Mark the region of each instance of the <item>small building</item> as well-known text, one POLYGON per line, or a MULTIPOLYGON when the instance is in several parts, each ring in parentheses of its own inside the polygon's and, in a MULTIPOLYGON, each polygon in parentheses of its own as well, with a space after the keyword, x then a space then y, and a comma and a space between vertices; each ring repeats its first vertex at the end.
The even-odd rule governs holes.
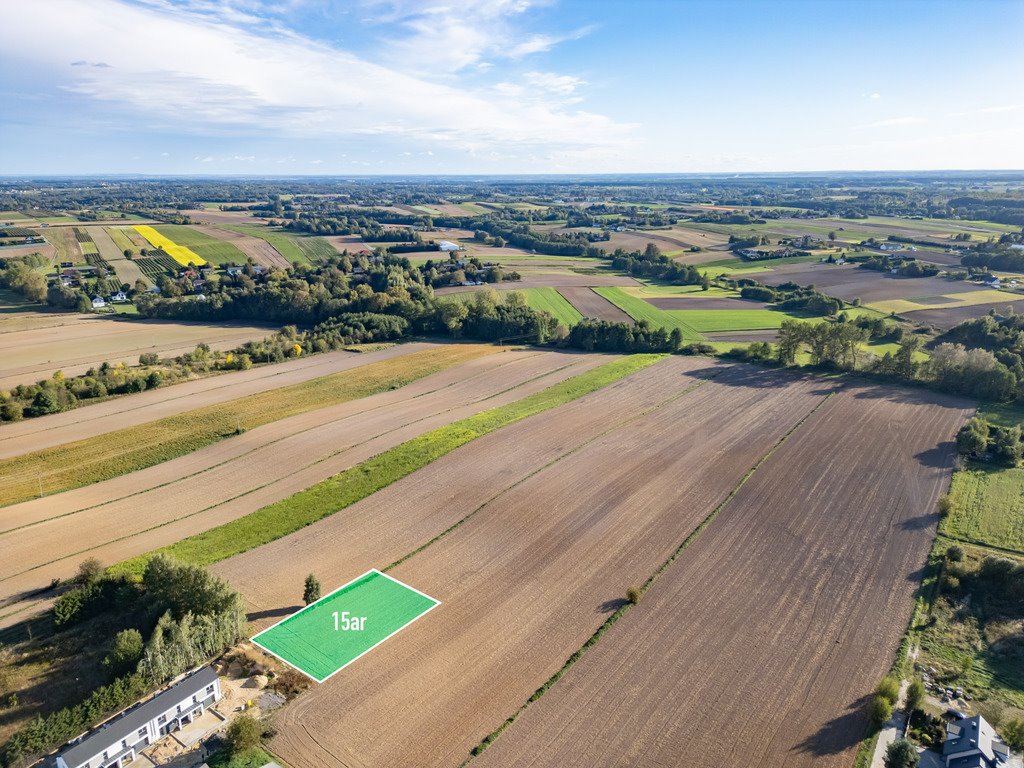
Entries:
POLYGON ((1010 754, 1008 747, 1000 740, 992 726, 980 715, 969 718, 955 720, 947 724, 947 734, 942 751, 944 765, 948 768, 996 768, 1009 762, 1010 754))
POLYGON ((1000 287, 1001 283, 1000 278, 994 276, 984 279, 984 284, 990 287, 996 288, 1000 287))
POLYGON ((204 667, 146 701, 122 712, 99 728, 85 735, 59 753, 56 759, 56 768, 122 768, 135 760, 138 752, 170 733, 192 722, 222 696, 217 673, 210 667, 204 667))
POLYGON ((456 243, 449 241, 443 240, 438 242, 438 249, 443 252, 454 252, 460 250, 460 246, 456 243))
POLYGON ((122 291, 117 291, 111 295, 110 300, 115 303, 124 303, 128 301, 127 295, 122 291))
POLYGON ((92 306, 94 309, 106 307, 106 302, 103 297, 99 296, 94 296, 92 299, 92 306))
POLYGON ((890 252, 901 250, 902 246, 898 244, 894 243, 884 243, 879 246, 880 250, 890 252))

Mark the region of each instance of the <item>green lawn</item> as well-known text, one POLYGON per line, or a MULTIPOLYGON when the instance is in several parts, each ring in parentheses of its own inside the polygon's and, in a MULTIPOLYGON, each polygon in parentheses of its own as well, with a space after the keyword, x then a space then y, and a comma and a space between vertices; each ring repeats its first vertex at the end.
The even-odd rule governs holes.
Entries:
POLYGON ((681 317, 677 317, 678 313, 658 309, 643 299, 627 294, 619 287, 594 287, 594 291, 610 301, 636 320, 646 320, 653 325, 663 327, 671 330, 677 328, 682 332, 684 338, 690 340, 698 340, 702 338, 699 332, 687 323, 681 317))
POLYGON ((951 537, 1012 550, 1024 554, 1024 469, 995 467, 979 464, 971 464, 954 474, 950 494, 953 510, 940 522, 940 532, 951 537))
POLYGON ((507 425, 579 398, 664 359, 664 355, 649 354, 626 356, 571 378, 517 401, 450 424, 414 438, 293 495, 235 520, 114 566, 114 571, 141 574, 151 556, 163 552, 182 562, 205 566, 273 541, 336 513, 475 439, 507 425))
POLYGON ((121 251, 130 250, 137 253, 139 249, 130 239, 122 227, 107 227, 106 230, 115 244, 121 251))
POLYGON ((153 228, 159 233, 172 240, 176 244, 190 249, 207 261, 213 264, 224 264, 229 263, 246 264, 247 256, 231 243, 217 239, 186 225, 157 224, 153 228))
POLYGON ((272 245, 289 262, 299 262, 305 264, 313 264, 339 255, 338 251, 325 240, 317 236, 301 235, 286 233, 281 228, 247 224, 218 224, 219 228, 225 229, 260 238, 272 245))

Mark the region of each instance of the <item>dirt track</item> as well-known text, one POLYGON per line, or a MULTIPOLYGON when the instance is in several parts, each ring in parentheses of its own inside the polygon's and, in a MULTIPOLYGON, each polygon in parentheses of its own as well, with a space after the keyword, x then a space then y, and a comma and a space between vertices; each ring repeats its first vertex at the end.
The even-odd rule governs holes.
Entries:
POLYGON ((634 323, 633 318, 605 298, 588 287, 565 287, 557 291, 585 317, 613 322, 634 323))
MULTIPOLYGON (((621 600, 629 585, 641 583, 727 494, 756 460, 823 397, 816 381, 797 382, 787 375, 693 361, 700 374, 681 378, 661 390, 662 397, 678 394, 713 370, 719 377, 580 447, 560 409, 532 420, 562 436, 569 454, 550 464, 526 464, 527 477, 514 485, 487 489, 498 497, 480 507, 454 509, 445 487, 460 458, 455 453, 431 467, 441 483, 414 475, 404 491, 393 485, 375 503, 398 507, 397 530, 444 510, 448 518, 477 512, 459 527, 389 572, 442 601, 442 605, 360 661, 298 699, 281 714, 272 748, 292 767, 331 766, 458 765, 478 741, 518 707, 589 637, 621 600), (426 504, 412 503, 407 490, 425 485, 426 504)), ((472 453, 473 465, 488 473, 491 463, 516 465, 535 440, 502 431, 472 453)), ((306 566, 326 577, 316 563, 339 563, 343 541, 326 534, 303 553, 306 566)), ((277 565, 266 557, 250 575, 262 591, 269 580, 279 584, 278 604, 293 605, 299 582, 267 578, 277 565)), ((370 549, 346 562, 354 570, 375 553, 370 549)), ((621 387, 617 396, 633 399, 633 388, 621 387)), ((234 580, 247 593, 250 584, 234 580)), ((392 555, 380 552, 379 563, 392 555)))
POLYGON ((863 703, 889 666, 912 609, 914 592, 935 531, 935 501, 948 482, 954 451, 951 438, 969 412, 952 398, 866 387, 837 394, 766 461, 707 529, 657 581, 641 603, 630 611, 550 690, 532 706, 473 765, 488 766, 756 766, 780 768, 850 766, 866 725, 863 703))
POLYGON ((245 371, 234 371, 114 399, 47 416, 30 419, 0 427, 0 459, 79 440, 191 410, 328 375, 359 366, 430 348, 430 344, 412 343, 372 352, 358 353, 340 351, 292 359, 275 365, 261 366, 245 371))
POLYGON ((23 383, 28 384, 50 376, 59 369, 67 375, 77 375, 103 362, 137 364, 139 354, 146 352, 155 352, 167 358, 190 351, 202 341, 217 349, 230 349, 250 340, 262 339, 274 332, 274 327, 243 324, 215 324, 114 319, 98 316, 91 321, 59 326, 42 327, 0 334, 0 389, 6 389, 23 383))
POLYGON ((69 576, 86 553, 109 563, 139 554, 231 520, 296 492, 423 432, 524 396, 610 359, 606 356, 527 351, 492 354, 430 376, 399 389, 274 422, 163 464, 79 489, 0 509, 0 544, 7 556, 0 564, 0 605, 8 604, 26 591, 47 585, 51 579, 69 576))

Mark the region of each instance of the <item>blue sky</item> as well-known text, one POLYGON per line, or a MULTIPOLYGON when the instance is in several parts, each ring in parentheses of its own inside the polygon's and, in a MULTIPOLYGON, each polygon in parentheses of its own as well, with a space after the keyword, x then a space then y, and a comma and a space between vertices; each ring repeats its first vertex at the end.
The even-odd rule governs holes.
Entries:
POLYGON ((1021 0, 794 0, 660 0, 350 0, 32 0, 6 6, 0 32, 0 173, 303 174, 653 172, 926 169, 1024 169, 1024 4, 1021 0))

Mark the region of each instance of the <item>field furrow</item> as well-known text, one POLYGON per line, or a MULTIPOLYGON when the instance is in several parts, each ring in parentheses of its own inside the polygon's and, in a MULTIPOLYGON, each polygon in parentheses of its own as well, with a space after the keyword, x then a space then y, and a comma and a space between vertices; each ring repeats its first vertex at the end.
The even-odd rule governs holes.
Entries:
POLYGON ((563 287, 558 292, 573 305, 584 317, 612 322, 621 322, 633 324, 634 320, 628 314, 605 298, 588 287, 563 287))
POLYGON ((141 471, 66 493, 7 507, 0 516, 0 544, 10 556, 0 563, 0 606, 12 605, 24 592, 46 586, 51 579, 70 575, 86 553, 109 563, 144 553, 241 516, 279 500, 426 431, 505 402, 513 401, 608 360, 605 356, 524 351, 490 355, 422 379, 406 387, 276 421, 236 437, 141 471))
POLYGON ((755 473, 708 527, 650 589, 543 697, 533 704, 472 764, 483 766, 771 766, 849 766, 867 724, 864 705, 874 685, 890 665, 912 609, 913 598, 936 526, 935 504, 949 477, 955 451, 951 438, 970 411, 963 403, 947 397, 869 387, 847 387, 807 420, 755 473))
MULTIPOLYGON (((407 527, 435 518, 434 529, 465 521, 388 572, 443 602, 409 632, 401 634, 290 705, 279 718, 273 749, 293 767, 318 766, 459 765, 481 738, 503 721, 579 647, 620 603, 629 585, 641 583, 731 491, 744 473, 831 390, 831 386, 774 372, 674 359, 670 363, 684 368, 660 390, 661 404, 630 420, 606 420, 604 429, 580 435, 564 419, 571 406, 516 426, 552 431, 562 440, 563 452, 539 463, 534 456, 537 433, 526 440, 502 430, 488 446, 477 442, 468 464, 483 471, 493 463, 519 466, 523 455, 534 459, 464 504, 453 500, 449 485, 465 458, 458 452, 366 500, 377 509, 392 509, 383 549, 373 541, 321 534, 287 550, 323 580, 342 582, 370 559, 382 564, 396 556, 395 545, 407 527), (310 732, 324 753, 311 753, 310 732)), ((281 578, 272 599, 258 600, 273 614, 294 605, 295 586, 281 578)), ((255 573, 231 580, 245 592, 275 590, 255 573)), ((633 400, 633 377, 624 380, 613 395, 633 400)), ((592 401, 588 410, 602 412, 592 401)))

